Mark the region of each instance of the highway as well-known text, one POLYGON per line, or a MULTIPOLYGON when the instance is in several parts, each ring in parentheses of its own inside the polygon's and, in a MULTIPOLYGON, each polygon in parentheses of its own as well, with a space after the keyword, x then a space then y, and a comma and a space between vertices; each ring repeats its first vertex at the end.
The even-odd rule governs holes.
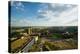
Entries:
POLYGON ((28 51, 33 44, 34 44, 35 40, 33 37, 32 40, 19 52, 24 52, 24 53, 28 52, 28 51))

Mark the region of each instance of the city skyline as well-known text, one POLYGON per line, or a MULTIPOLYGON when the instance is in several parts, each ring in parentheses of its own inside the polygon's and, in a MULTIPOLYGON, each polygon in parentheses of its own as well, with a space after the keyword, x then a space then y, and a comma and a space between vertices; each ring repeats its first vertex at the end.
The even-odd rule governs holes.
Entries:
POLYGON ((31 2, 25 2, 15 1, 11 1, 11 6, 10 4, 11 8, 11 26, 77 26, 78 24, 78 19, 77 16, 78 18, 77 14, 78 15, 77 5, 67 4, 59 4, 53 3, 55 4, 51 3, 41 3, 33 2, 35 3, 31 2))

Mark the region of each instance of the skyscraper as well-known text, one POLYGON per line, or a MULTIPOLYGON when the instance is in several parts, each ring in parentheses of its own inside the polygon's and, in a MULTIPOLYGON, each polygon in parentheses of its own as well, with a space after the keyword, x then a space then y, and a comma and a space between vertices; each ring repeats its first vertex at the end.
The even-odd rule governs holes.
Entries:
POLYGON ((28 28, 28 34, 32 34, 32 28, 28 28))

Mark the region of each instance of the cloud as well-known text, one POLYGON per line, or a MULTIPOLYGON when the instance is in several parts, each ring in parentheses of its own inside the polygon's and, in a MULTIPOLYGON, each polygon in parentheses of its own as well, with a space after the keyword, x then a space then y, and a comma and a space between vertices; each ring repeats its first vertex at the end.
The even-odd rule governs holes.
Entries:
MULTIPOLYGON (((29 20, 29 18, 25 18, 23 19, 23 18, 18 19, 18 20, 16 19, 16 20, 15 19, 12 21, 12 26, 77 26, 78 24, 77 24, 78 18, 77 18, 78 13, 77 13, 78 11, 77 11, 77 6, 76 5, 71 5, 71 4, 48 4, 48 3, 47 4, 42 4, 39 6, 41 8, 37 9, 37 15, 35 15, 35 18, 33 18, 31 15, 30 17, 32 17, 32 20, 31 19, 29 20), (33 19, 35 19, 34 21, 33 19), (35 19, 36 18, 36 19, 35 19)), ((25 6, 23 5, 23 3, 19 2, 16 3, 15 2, 12 2, 12 4, 11 5, 14 6, 17 9, 22 11, 23 10, 24 11, 24 8, 25 6)), ((36 5, 38 5, 36 4, 36 5)), ((26 16, 27 17, 27 16, 26 16)))
MULTIPOLYGON (((45 18, 45 15, 47 15, 47 16, 50 15, 54 17, 59 17, 61 14, 62 13, 66 11, 68 11, 75 7, 76 7, 76 5, 72 5, 64 4, 46 4, 48 5, 44 4, 46 5, 42 4, 41 3, 42 7, 38 10, 38 17, 36 18, 45 18)), ((46 17, 46 18, 47 18, 48 17, 46 17)), ((50 18, 50 17, 49 16, 49 18, 50 18)))
POLYGON ((54 14, 55 17, 60 16, 60 14, 64 12, 69 11, 74 8, 76 7, 76 5, 64 4, 49 4, 49 10, 50 10, 54 11, 52 12, 56 14, 54 14))
POLYGON ((33 22, 25 18, 26 19, 18 19, 12 18, 11 22, 11 26, 32 26, 33 24, 33 22))
POLYGON ((18 1, 11 1, 11 6, 15 8, 17 9, 15 10, 21 11, 25 11, 24 8, 24 6, 22 2, 18 1))
POLYGON ((78 26, 78 19, 74 19, 74 20, 67 22, 66 25, 78 26))
MULTIPOLYGON (((44 26, 77 26, 77 20, 78 19, 77 16, 78 14, 77 14, 77 6, 76 5, 70 5, 70 4, 68 5, 67 4, 64 5, 64 4, 62 4, 60 5, 60 4, 48 4, 49 7, 48 7, 48 9, 45 9, 45 11, 42 10, 42 9, 40 9, 38 10, 39 13, 38 13, 38 17, 37 18, 42 20, 45 21, 42 24, 44 24, 44 26), (70 24, 69 22, 71 22, 70 24), (74 23, 75 22, 75 23, 74 23), (73 24, 72 24, 73 23, 73 24)), ((45 6, 44 6, 45 7, 45 6)), ((44 8, 43 8, 44 9, 44 8)))

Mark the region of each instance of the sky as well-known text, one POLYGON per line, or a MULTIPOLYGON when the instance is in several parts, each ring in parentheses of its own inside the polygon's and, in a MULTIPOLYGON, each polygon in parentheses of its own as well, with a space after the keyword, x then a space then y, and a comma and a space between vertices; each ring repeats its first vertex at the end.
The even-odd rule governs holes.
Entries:
POLYGON ((37 2, 39 3, 35 2, 29 2, 15 1, 11 1, 11 5, 10 3, 11 9, 11 26, 77 26, 78 24, 78 10, 77 5, 68 4, 64 4, 52 3, 41 3, 37 2))

